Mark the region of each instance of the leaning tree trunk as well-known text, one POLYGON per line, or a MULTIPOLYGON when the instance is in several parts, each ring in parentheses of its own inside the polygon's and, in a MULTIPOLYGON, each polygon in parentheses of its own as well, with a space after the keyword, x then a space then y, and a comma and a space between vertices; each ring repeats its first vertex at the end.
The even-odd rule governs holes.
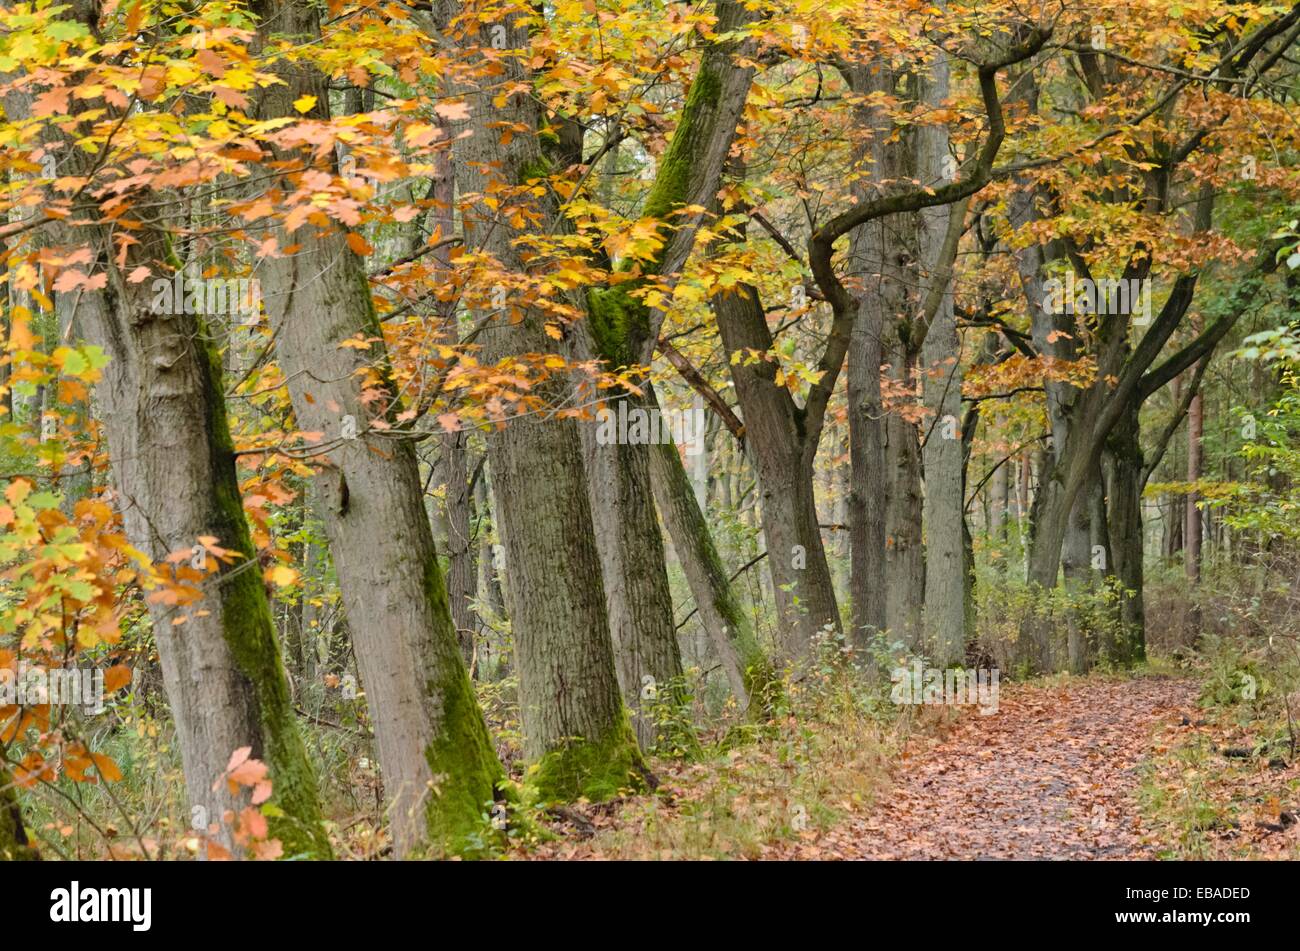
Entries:
MULTIPOLYGON (((297 244, 297 253, 262 260, 260 275, 269 288, 267 310, 297 420, 303 429, 322 433, 330 450, 316 479, 323 484, 322 514, 375 731, 396 854, 403 857, 427 849, 455 852, 479 840, 483 816, 494 797, 500 768, 460 652, 423 496, 413 443, 393 432, 398 411, 384 358, 344 345, 344 341, 382 339, 364 270, 341 230, 320 233, 310 224, 291 235, 279 233, 280 245, 297 244), (385 426, 374 428, 363 391, 366 374, 377 371, 381 381, 370 386, 388 394, 385 426)), ((259 107, 262 120, 298 115, 293 102, 304 96, 316 98, 308 118, 328 119, 326 79, 310 66, 282 62, 276 70, 284 82, 267 88, 259 107)), ((265 32, 309 41, 320 35, 316 9, 306 3, 266 0, 257 8, 265 32)))
MULTIPOLYGON (((674 626, 664 549, 650 491, 650 447, 646 445, 598 445, 590 428, 584 434, 591 475, 592 502, 620 680, 642 747, 654 742, 653 705, 675 697, 658 695, 656 685, 679 681, 682 667, 674 626)), ((716 30, 724 39, 705 48, 669 146, 660 160, 641 214, 677 228, 651 260, 638 262, 647 273, 661 273, 670 283, 689 256, 697 228, 690 222, 675 221, 684 207, 712 205, 718 192, 725 163, 752 81, 753 67, 741 64, 733 34, 754 16, 739 2, 718 0, 716 30)), ((638 282, 626 282, 588 294, 588 322, 576 330, 610 369, 643 365, 652 359, 661 317, 634 293, 638 282)), ((608 410, 618 412, 622 403, 632 413, 653 408, 653 400, 629 391, 613 395, 608 410)))
POLYGON ((709 636, 739 705, 757 718, 769 713, 771 696, 776 687, 774 674, 741 603, 732 586, 676 446, 671 443, 652 446, 651 459, 652 484, 659 510, 667 527, 688 582, 703 626, 709 636))
MULTIPOLYGON (((762 505, 760 514, 780 622, 779 643, 785 655, 802 659, 819 632, 839 630, 839 613, 816 513, 812 466, 816 448, 804 436, 804 412, 795 405, 788 389, 776 383, 774 364, 763 360, 752 364, 739 357, 730 366, 743 414, 746 438, 757 473, 762 505)), ((714 299, 713 306, 727 354, 768 353, 773 343, 756 287, 741 284, 736 291, 714 299)))

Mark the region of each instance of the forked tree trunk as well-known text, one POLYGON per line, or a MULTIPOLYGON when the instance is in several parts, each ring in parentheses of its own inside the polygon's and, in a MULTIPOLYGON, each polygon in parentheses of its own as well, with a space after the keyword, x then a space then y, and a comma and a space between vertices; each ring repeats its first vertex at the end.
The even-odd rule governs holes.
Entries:
POLYGON ((839 617, 832 580, 821 537, 814 497, 813 464, 816 448, 805 436, 805 414, 794 402, 788 389, 775 382, 775 367, 768 361, 748 363, 745 354, 769 352, 773 344, 757 289, 741 284, 735 292, 716 297, 712 304, 727 355, 739 354, 730 365, 744 419, 746 438, 757 473, 762 505, 760 512, 780 625, 777 637, 783 652, 791 658, 803 658, 819 632, 839 632, 839 617))

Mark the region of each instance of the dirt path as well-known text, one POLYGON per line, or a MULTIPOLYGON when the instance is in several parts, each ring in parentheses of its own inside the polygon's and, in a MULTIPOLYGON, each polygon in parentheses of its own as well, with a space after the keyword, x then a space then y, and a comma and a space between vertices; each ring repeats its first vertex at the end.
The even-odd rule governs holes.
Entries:
POLYGON ((1145 840, 1134 795, 1139 781, 1137 767, 1150 751, 1156 727, 1194 714, 1195 685, 1189 681, 1150 678, 1110 682, 1091 680, 1058 687, 1028 686, 1003 690, 997 714, 966 717, 935 746, 914 751, 898 766, 896 786, 873 810, 793 849, 790 857, 889 859, 1122 859, 1153 857, 1145 840))

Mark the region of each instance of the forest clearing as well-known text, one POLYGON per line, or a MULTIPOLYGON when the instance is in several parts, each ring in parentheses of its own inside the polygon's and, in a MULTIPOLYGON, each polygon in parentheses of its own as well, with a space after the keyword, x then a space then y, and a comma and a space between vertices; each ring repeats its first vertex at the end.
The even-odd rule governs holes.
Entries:
MULTIPOLYGON (((63 864, 424 860, 1300 860, 1300 2, 1121 0, 1103 7, 1066 0, 384 0, 2 0, 0 26, 0 862, 63 864)), ((85 871, 52 899, 51 921, 78 920, 85 871)), ((1144 902, 1162 884, 1147 874, 1125 880, 1144 902)))

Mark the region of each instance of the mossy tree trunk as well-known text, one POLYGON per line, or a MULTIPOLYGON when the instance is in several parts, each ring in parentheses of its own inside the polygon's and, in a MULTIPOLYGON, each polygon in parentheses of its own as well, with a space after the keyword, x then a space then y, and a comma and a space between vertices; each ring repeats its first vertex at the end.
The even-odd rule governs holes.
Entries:
MULTIPOLYGON (((487 436, 497 531, 505 552, 506 599, 513 631, 526 755, 538 765, 531 776, 543 798, 609 798, 620 788, 642 780, 644 767, 619 689, 578 424, 573 418, 524 417, 513 419, 487 436)), ((469 106, 469 119, 455 122, 455 162, 467 247, 488 253, 510 272, 529 271, 509 210, 523 206, 550 222, 557 212, 551 196, 523 195, 500 201, 501 191, 546 174, 539 136, 517 131, 540 128, 542 119, 537 101, 524 91, 532 77, 519 56, 508 53, 493 56, 500 71, 484 89, 472 81, 454 90, 469 106), (508 126, 517 132, 503 144, 500 129, 508 126), (498 89, 513 89, 503 102, 494 102, 498 89)), ((485 332, 481 361, 494 362, 524 354, 553 352, 557 344, 546 334, 544 315, 533 308, 515 306, 517 320, 502 314, 485 332)), ((518 15, 507 15, 502 22, 451 26, 461 5, 444 1, 435 5, 434 18, 443 34, 468 31, 457 38, 468 49, 492 50, 494 36, 508 51, 528 48, 527 28, 518 15)), ((554 378, 533 391, 557 406, 570 398, 569 380, 554 378)))
MULTIPOLYGON (((393 435, 398 411, 384 356, 343 346, 350 338, 382 338, 361 260, 349 249, 344 231, 321 232, 311 224, 290 235, 279 233, 281 246, 298 244, 297 253, 262 260, 259 270, 277 350, 300 428, 321 433, 332 447, 316 480, 323 484, 321 511, 373 722, 396 854, 402 857, 423 851, 456 852, 479 839, 501 770, 459 648, 411 441, 393 435), (363 391, 364 373, 377 367, 383 388, 390 396, 386 429, 373 429, 363 391)), ((298 115, 293 102, 306 94, 317 100, 308 118, 328 119, 328 94, 324 77, 312 67, 282 62, 276 69, 285 83, 267 87, 259 104, 260 120, 298 115)), ((316 8, 308 3, 267 0, 256 5, 265 41, 276 35, 307 43, 320 36, 316 8)))
MULTIPOLYGON (((651 445, 598 444, 591 429, 584 431, 597 542, 605 575, 605 589, 621 687, 643 748, 654 742, 653 705, 674 700, 651 686, 681 680, 682 662, 676 636, 663 542, 654 508, 650 471, 651 445)), ((729 39, 706 48, 694 77, 670 145, 659 162, 642 214, 660 221, 664 230, 676 226, 653 261, 639 263, 646 271, 671 276, 688 258, 697 228, 672 217, 681 207, 711 204, 719 188, 723 170, 752 81, 753 68, 738 64, 736 41, 729 39)), ((589 323, 576 332, 610 369, 648 364, 657 339, 657 325, 662 319, 633 294, 636 282, 588 294, 589 323)), ((716 32, 726 35, 743 25, 751 16, 741 3, 719 0, 716 32)), ((618 415, 622 403, 630 414, 658 408, 647 396, 624 391, 613 395, 608 409, 618 415)))
POLYGON ((777 690, 775 675, 729 578, 676 446, 671 443, 653 446, 650 455, 652 484, 657 503, 694 598, 701 622, 708 635, 739 705, 757 718, 769 713, 773 691, 777 690))
MULTIPOLYGON (((77 318, 88 339, 111 358, 94 392, 107 441, 118 505, 130 543, 158 564, 177 551, 190 553, 203 535, 239 556, 234 565, 219 565, 210 554, 204 559, 211 571, 199 584, 201 599, 181 606, 152 601, 149 610, 188 789, 187 812, 215 824, 235 803, 220 780, 234 751, 245 746, 269 765, 275 803, 284 815, 271 820, 271 835, 281 840, 285 854, 327 858, 331 851, 321 821, 315 777, 297 729, 268 601, 241 501, 217 355, 202 319, 180 307, 153 309, 150 283, 127 281, 128 273, 143 266, 157 279, 171 280, 176 266, 165 232, 147 225, 133 230, 134 242, 119 247, 93 201, 85 201, 73 217, 77 224, 58 228, 52 240, 67 247, 89 245, 108 282, 105 289, 83 293, 77 318)), ((68 174, 90 174, 96 158, 72 143, 89 130, 75 123, 65 130, 68 174)), ((79 1, 69 13, 95 30, 98 5, 79 1)), ((30 104, 21 93, 6 97, 6 113, 13 118, 30 114, 30 104)), ((105 108, 99 100, 75 100, 81 110, 105 108)), ((228 828, 219 836, 231 846, 228 828)))

